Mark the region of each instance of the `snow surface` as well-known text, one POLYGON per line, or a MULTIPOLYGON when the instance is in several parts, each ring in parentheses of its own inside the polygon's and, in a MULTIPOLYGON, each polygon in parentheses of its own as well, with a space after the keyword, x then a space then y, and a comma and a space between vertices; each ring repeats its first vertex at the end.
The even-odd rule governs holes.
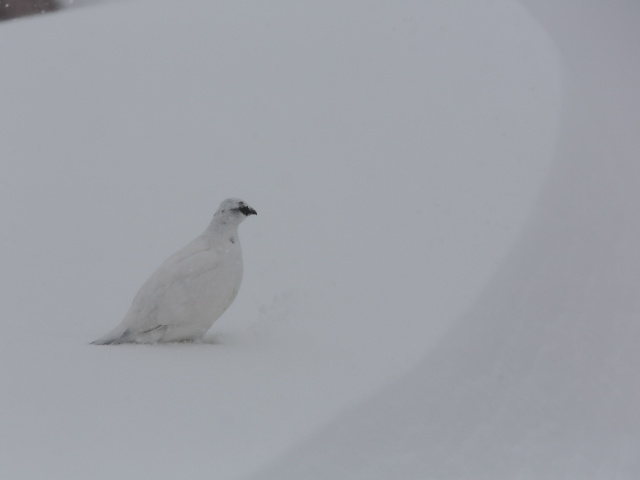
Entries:
POLYGON ((637 371, 640 360, 640 297, 637 291, 640 281, 640 220, 638 214, 640 174, 640 60, 636 52, 640 39, 640 4, 628 1, 602 2, 591 1, 569 2, 529 0, 524 2, 556 40, 565 70, 563 123, 554 167, 536 210, 523 235, 476 302, 429 355, 400 380, 340 416, 304 444, 251 478, 285 480, 298 478, 485 480, 637 480, 640 476, 640 378, 637 371))
MULTIPOLYGON (((57 478, 241 478, 251 474, 293 479, 300 464, 311 478, 389 478, 380 464, 404 468, 404 478, 424 478, 424 449, 443 436, 426 438, 425 396, 429 391, 419 379, 445 364, 423 359, 444 359, 472 337, 477 352, 442 381, 468 379, 466 369, 518 360, 518 352, 492 360, 494 340, 510 335, 504 313, 489 330, 477 327, 494 312, 491 299, 502 298, 507 313, 560 272, 557 288, 584 292, 571 303, 589 309, 590 289, 566 287, 592 270, 571 269, 554 257, 543 263, 535 254, 545 231, 556 233, 558 204, 588 221, 611 210, 592 208, 619 184, 614 176, 593 203, 571 202, 557 194, 563 162, 548 183, 536 221, 524 229, 554 156, 561 115, 593 127, 591 108, 572 113, 581 96, 562 94, 563 69, 557 49, 532 15, 514 1, 402 2, 173 2, 157 0, 109 3, 11 22, 0 26, 0 83, 4 96, 0 117, 0 154, 3 158, 1 280, 5 318, 0 345, 0 478, 57 478), (222 198, 240 195, 261 213, 243 226, 244 285, 234 305, 214 326, 208 344, 100 348, 87 344, 121 319, 138 287, 162 259, 202 230, 222 198), (380 401, 372 394, 388 386, 407 402, 401 416, 366 417, 380 401), (399 431, 419 432, 390 452, 383 441, 399 431), (519 289, 520 269, 538 267, 527 288, 519 289), (336 442, 331 421, 343 412, 344 432, 336 442), (321 440, 305 440, 324 427, 331 449, 321 440), (462 322, 441 342, 444 331, 462 315, 462 322), (362 430, 352 415, 362 416, 370 429, 362 430), (468 326, 463 343, 451 340, 468 326), (541 217, 553 219, 552 226, 540 227, 541 217)), ((572 241, 578 259, 597 258, 607 235, 599 242, 572 241)), ((491 435, 470 437, 462 419, 458 433, 470 442, 503 448, 491 435)), ((466 452, 457 439, 442 444, 452 463, 466 452)), ((631 154, 613 127, 605 132, 618 147, 610 156, 631 154)), ((504 419, 486 425, 502 434, 514 409, 503 408, 504 419)), ((537 436, 526 428, 531 445, 549 444, 544 425, 537 436)), ((452 415, 462 411, 445 389, 433 402, 450 401, 452 415)), ((592 128, 582 140, 581 153, 599 139, 592 128)), ((522 393, 553 403, 553 394, 523 389, 522 393)), ((531 315, 556 311, 545 298, 531 315)), ((504 400, 501 388, 489 389, 488 402, 504 400)), ((585 347, 559 351, 587 358, 585 347)), ((620 334, 628 335, 621 310, 617 313, 620 334)), ((634 167, 619 174, 631 186, 634 167)), ((547 323, 530 342, 550 334, 547 323)), ((474 391, 468 381, 453 393, 474 391)), ((635 453, 632 443, 624 443, 628 459, 635 453)), ((618 241, 631 249, 631 233, 618 241)), ((469 429, 480 431, 472 411, 469 429)), ((579 384, 568 393, 589 393, 579 384)), ((558 162, 571 145, 563 142, 558 162)), ((612 115, 617 104, 602 107, 612 115)))

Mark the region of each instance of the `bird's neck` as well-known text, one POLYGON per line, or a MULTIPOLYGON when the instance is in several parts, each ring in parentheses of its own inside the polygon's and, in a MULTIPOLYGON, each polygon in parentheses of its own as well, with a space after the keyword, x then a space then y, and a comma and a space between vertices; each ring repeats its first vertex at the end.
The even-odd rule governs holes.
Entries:
POLYGON ((205 236, 212 240, 220 238, 226 239, 234 243, 238 243, 238 223, 226 221, 220 219, 214 218, 205 232, 205 236))

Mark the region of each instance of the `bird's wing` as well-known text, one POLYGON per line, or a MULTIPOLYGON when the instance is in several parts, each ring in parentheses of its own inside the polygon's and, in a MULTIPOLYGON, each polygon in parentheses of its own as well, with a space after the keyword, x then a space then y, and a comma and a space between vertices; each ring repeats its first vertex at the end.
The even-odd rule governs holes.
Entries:
POLYGON ((179 308, 181 303, 186 303, 189 299, 182 295, 188 280, 193 280, 217 268, 220 262, 216 252, 204 239, 198 238, 165 260, 155 272, 150 276, 137 293, 128 312, 122 322, 123 331, 128 330, 132 333, 142 333, 151 331, 163 325, 159 318, 159 312, 169 304, 174 308, 179 308))

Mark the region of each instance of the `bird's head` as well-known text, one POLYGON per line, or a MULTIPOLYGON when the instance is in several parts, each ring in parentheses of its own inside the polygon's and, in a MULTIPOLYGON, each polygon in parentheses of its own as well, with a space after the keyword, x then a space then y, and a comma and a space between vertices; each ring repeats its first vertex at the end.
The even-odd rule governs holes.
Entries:
POLYGON ((220 205, 214 216, 214 218, 225 222, 234 221, 238 223, 242 222, 247 217, 251 215, 257 215, 257 212, 244 201, 236 198, 230 198, 223 201, 220 205))

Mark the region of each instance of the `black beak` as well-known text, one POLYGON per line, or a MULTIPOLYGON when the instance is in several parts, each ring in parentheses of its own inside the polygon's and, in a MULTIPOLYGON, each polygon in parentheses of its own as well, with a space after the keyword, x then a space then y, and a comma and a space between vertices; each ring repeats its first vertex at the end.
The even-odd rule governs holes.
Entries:
POLYGON ((238 208, 238 210, 246 216, 253 215, 257 215, 257 212, 252 208, 246 205, 244 205, 238 208))

